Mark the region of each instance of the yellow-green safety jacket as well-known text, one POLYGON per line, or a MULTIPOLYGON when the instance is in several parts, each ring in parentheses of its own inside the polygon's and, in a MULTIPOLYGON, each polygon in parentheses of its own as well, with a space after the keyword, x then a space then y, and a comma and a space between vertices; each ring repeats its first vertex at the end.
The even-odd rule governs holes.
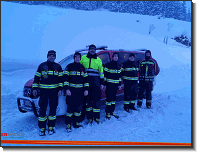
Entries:
POLYGON ((97 58, 97 54, 96 54, 92 56, 88 51, 88 54, 87 55, 83 55, 81 58, 80 62, 85 68, 88 75, 88 77, 96 77, 100 78, 100 84, 104 84, 104 77, 103 68, 102 61, 98 56, 97 58))

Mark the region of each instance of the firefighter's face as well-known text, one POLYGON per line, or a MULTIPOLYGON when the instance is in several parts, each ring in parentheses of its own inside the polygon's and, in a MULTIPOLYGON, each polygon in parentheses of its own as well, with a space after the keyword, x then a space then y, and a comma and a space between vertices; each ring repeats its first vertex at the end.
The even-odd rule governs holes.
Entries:
POLYGON ((54 55, 48 55, 48 59, 50 62, 54 62, 56 58, 54 55))
POLYGON ((91 47, 89 51, 90 54, 93 55, 96 53, 96 48, 95 47, 91 47))
POLYGON ((136 57, 133 56, 129 57, 130 62, 131 61, 134 61, 136 59, 134 58, 136 57))
POLYGON ((79 63, 81 58, 80 59, 80 55, 76 55, 74 59, 75 62, 78 63, 79 63))
POLYGON ((114 62, 115 61, 118 61, 118 55, 116 53, 113 57, 114 62))
POLYGON ((146 56, 149 57, 150 57, 150 53, 146 53, 146 56))

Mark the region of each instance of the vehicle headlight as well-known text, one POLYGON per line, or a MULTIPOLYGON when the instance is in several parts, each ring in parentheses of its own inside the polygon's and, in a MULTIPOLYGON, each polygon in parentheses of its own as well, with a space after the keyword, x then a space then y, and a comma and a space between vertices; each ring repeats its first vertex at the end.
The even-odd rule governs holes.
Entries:
POLYGON ((26 97, 30 97, 32 93, 32 88, 28 87, 24 87, 23 91, 23 95, 26 97))
POLYGON ((24 87, 23 91, 23 95, 26 97, 35 98, 37 98, 40 94, 40 90, 38 88, 37 92, 37 96, 35 97, 33 94, 33 89, 30 87, 24 87))

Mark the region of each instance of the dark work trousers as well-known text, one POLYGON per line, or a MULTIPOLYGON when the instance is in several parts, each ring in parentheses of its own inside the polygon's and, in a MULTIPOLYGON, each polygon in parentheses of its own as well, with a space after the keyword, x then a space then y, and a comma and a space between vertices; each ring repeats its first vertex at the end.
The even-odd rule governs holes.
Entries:
POLYGON ((107 83, 106 88, 106 106, 105 111, 106 113, 110 113, 112 115, 115 110, 116 95, 118 88, 118 84, 112 83, 107 83))
POLYGON ((67 109, 67 113, 65 119, 65 124, 71 124, 71 122, 76 123, 76 122, 80 122, 82 118, 81 117, 81 112, 83 104, 84 96, 84 89, 82 88, 78 88, 70 87, 71 95, 72 96, 68 96, 66 97, 67 109))
POLYGON ((101 92, 102 94, 100 87, 100 78, 98 77, 88 76, 89 88, 88 96, 85 97, 86 105, 86 115, 88 120, 90 119, 94 120, 92 119, 100 119, 100 112, 101 100, 100 102, 101 96, 101 92))
POLYGON ((139 84, 140 86, 138 94, 138 98, 137 105, 141 107, 142 106, 143 94, 146 89, 146 106, 149 107, 147 106, 151 107, 152 95, 153 85, 153 81, 140 81, 139 84))
POLYGON ((41 89, 40 91, 39 108, 40 106, 39 113, 38 124, 39 128, 46 128, 47 119, 46 112, 48 104, 49 104, 50 110, 49 109, 48 123, 48 127, 53 127, 55 126, 56 118, 56 109, 58 105, 58 94, 57 89, 41 89))
POLYGON ((131 80, 130 81, 132 82, 125 82, 124 85, 124 109, 130 109, 134 108, 136 99, 137 99, 138 91, 138 85, 137 81, 131 80))

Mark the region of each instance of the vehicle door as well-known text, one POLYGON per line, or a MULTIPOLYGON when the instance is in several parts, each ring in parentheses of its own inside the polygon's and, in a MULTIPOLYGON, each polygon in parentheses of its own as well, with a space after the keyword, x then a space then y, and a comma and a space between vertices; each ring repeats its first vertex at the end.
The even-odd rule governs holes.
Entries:
MULTIPOLYGON (((97 54, 98 56, 102 61, 103 66, 107 63, 111 61, 110 59, 110 55, 108 51, 102 51, 97 54)), ((105 102, 106 98, 106 95, 105 90, 102 90, 101 101, 101 102, 105 102)))

